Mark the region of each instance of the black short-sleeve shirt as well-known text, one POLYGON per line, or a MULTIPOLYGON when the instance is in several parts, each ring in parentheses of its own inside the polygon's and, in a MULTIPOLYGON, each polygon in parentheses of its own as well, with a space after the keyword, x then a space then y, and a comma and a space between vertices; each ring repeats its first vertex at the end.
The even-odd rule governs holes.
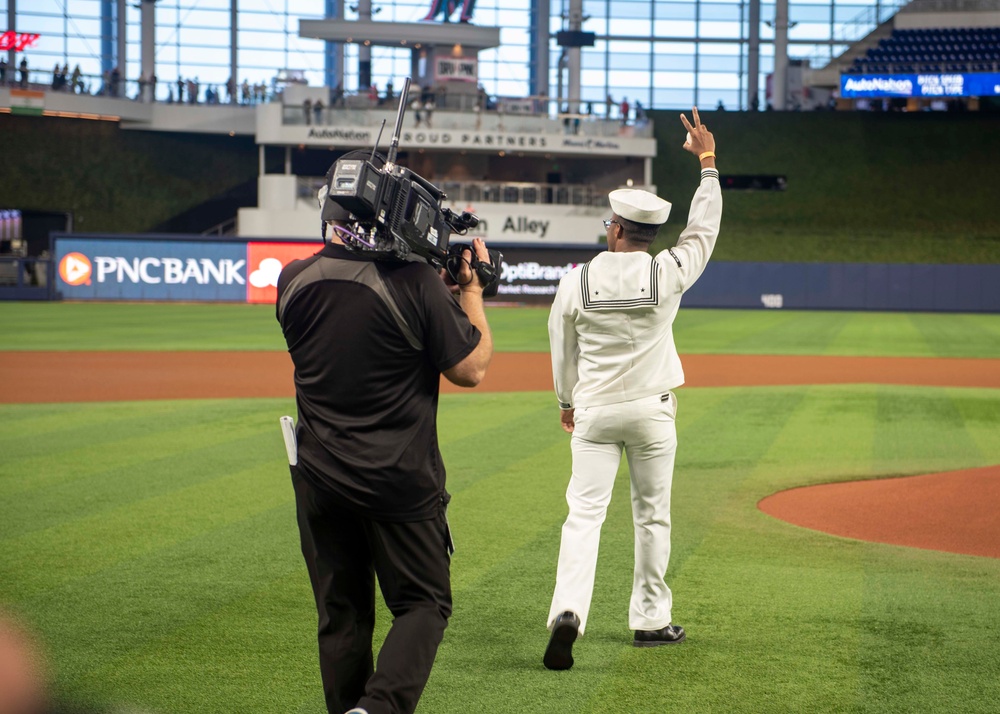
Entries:
POLYGON ((445 496, 445 470, 437 442, 436 415, 441 372, 455 366, 475 349, 481 337, 435 271, 428 264, 416 262, 374 261, 330 243, 313 257, 288 264, 278 280, 277 314, 294 364, 298 415, 299 469, 310 478, 361 512, 377 519, 403 521, 433 518, 445 496))

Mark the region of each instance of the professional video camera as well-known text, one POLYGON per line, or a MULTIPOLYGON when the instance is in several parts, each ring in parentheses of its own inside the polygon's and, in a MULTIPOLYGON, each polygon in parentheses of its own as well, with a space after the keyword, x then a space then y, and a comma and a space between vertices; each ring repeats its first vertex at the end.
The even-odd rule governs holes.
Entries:
POLYGON ((395 260, 421 259, 436 267, 443 267, 456 283, 464 260, 463 250, 471 252, 470 266, 484 287, 484 297, 494 297, 498 292, 502 254, 495 250, 489 250, 490 262, 479 261, 469 244, 448 245, 452 233, 462 235, 479 224, 479 219, 468 211, 458 214, 441 205, 446 195, 431 183, 410 170, 395 163, 410 82, 408 77, 401 92, 396 121, 387 157, 383 159, 376 151, 378 142, 367 159, 362 152, 349 152, 331 166, 320 194, 324 239, 328 222, 338 220, 337 233, 348 249, 380 259, 395 260))

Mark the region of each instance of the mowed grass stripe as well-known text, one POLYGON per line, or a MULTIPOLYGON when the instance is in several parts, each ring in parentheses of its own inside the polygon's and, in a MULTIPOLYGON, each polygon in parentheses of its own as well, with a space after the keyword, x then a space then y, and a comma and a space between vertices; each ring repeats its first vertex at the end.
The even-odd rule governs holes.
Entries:
MULTIPOLYGON (((48 404, 24 405, 0 404, 0 421, 5 426, 0 432, 0 451, 3 455, 2 465, 12 459, 33 455, 38 449, 36 437, 45 436, 46 450, 73 448, 92 439, 95 430, 128 434, 130 429, 148 428, 146 424, 137 423, 135 410, 131 403, 111 402, 99 403, 76 403, 69 412, 66 404, 48 404)), ((143 417, 149 419, 168 418, 177 412, 188 408, 184 402, 159 400, 146 402, 143 417)))
POLYGON ((959 314, 949 315, 950 319, 946 320, 934 319, 937 315, 926 313, 911 313, 909 317, 912 324, 921 334, 932 356, 945 357, 960 357, 964 356, 970 342, 981 345, 984 350, 984 357, 1000 358, 1000 321, 993 319, 996 315, 984 314, 959 314))
MULTIPOLYGON (((308 587, 308 578, 300 553, 293 506, 291 502, 232 521, 177 543, 162 543, 159 548, 125 559, 83 577, 28 595, 20 593, 2 595, 37 627, 53 651, 59 664, 60 680, 68 691, 85 690, 88 674, 112 661, 127 663, 129 653, 143 651, 164 634, 176 631, 261 589, 261 585, 299 574, 308 587)), ((244 615, 226 619, 233 628, 254 630, 262 626, 259 618, 244 615)), ((210 692, 216 683, 197 676, 185 682, 193 691, 210 692)), ((310 599, 302 604, 304 617, 315 616, 310 599)), ((186 658, 182 650, 164 650, 164 657, 186 658)), ((208 662, 191 660, 195 667, 208 666, 208 662)), ((129 698, 129 692, 117 692, 115 698, 129 698)), ((295 593, 302 593, 301 586, 295 586, 295 593)))
MULTIPOLYGON (((838 355, 880 356, 884 354, 884 345, 892 345, 893 355, 913 357, 940 357, 928 343, 924 333, 913 319, 918 315, 906 313, 838 313, 848 317, 836 336, 828 343, 825 354, 838 355)), ((926 315, 925 324, 944 324, 954 316, 943 314, 926 315)), ((966 346, 979 343, 976 339, 967 341, 966 346)))
POLYGON ((87 699, 114 699, 122 692, 130 692, 128 704, 162 712, 251 712, 288 712, 312 705, 311 712, 323 712, 315 639, 316 615, 308 606, 313 594, 303 569, 277 578, 220 606, 202 611, 198 616, 163 632, 152 634, 145 643, 80 674, 76 681, 77 697, 86 692, 87 699), (209 688, 190 687, 191 681, 212 682, 209 688))
MULTIPOLYGON (((175 458, 186 453, 223 444, 254 435, 276 455, 284 453, 277 419, 288 400, 207 400, 203 402, 189 401, 185 406, 166 415, 153 410, 148 415, 145 402, 126 403, 134 416, 123 429, 109 428, 99 421, 87 424, 70 415, 68 419, 77 431, 74 438, 62 446, 42 432, 26 442, 29 448, 20 448, 20 457, 6 458, 0 463, 0 496, 4 501, 13 495, 35 489, 45 488, 115 470, 135 468, 150 460, 175 458)), ((8 413, 31 413, 37 406, 8 407, 8 413)), ((65 405, 68 415, 77 410, 77 405, 65 405)))
POLYGON ((856 711, 874 714, 888 711, 963 712, 994 714, 1000 689, 1000 611, 994 606, 1000 596, 1000 560, 863 543, 865 585, 863 607, 857 619, 839 623, 843 629, 860 633, 862 643, 857 656, 861 667, 856 711))
POLYGON ((7 540, 47 529, 64 527, 77 520, 102 517, 106 514, 151 499, 209 482, 233 471, 235 467, 250 462, 266 464, 276 473, 281 473, 283 459, 276 458, 272 449, 262 449, 262 435, 257 434, 206 447, 179 449, 178 454, 145 460, 125 468, 103 471, 57 485, 29 490, 11 496, 0 511, 4 515, 0 525, 0 547, 7 540))
POLYGON ((0 314, 0 333, 5 336, 1 350, 109 350, 117 351, 220 350, 282 350, 286 347, 272 306, 239 304, 93 303, 9 303, 0 314))
MULTIPOLYGON (((878 389, 878 408, 874 433, 874 473, 889 475, 913 475, 988 465, 973 437, 966 431, 965 420, 950 396, 953 392, 944 389, 914 388, 893 389, 881 385, 878 389), (956 459, 955 453, 963 454, 956 459)), ((992 392, 995 398, 996 390, 982 390, 992 392)))
POLYGON ((81 518, 77 518, 43 530, 4 540, 0 558, 0 572, 13 573, 0 586, 0 594, 7 598, 29 596, 190 539, 269 510, 280 504, 291 503, 288 479, 281 476, 280 462, 270 462, 230 473, 207 481, 81 518), (16 568, 26 552, 33 553, 31 569, 16 568), (66 550, 66 543, 75 545, 71 550, 66 550))
POLYGON ((961 416, 966 434, 975 443, 983 457, 983 464, 1000 464, 1000 399, 996 399, 996 390, 953 389, 946 392, 950 395, 955 408, 961 416))

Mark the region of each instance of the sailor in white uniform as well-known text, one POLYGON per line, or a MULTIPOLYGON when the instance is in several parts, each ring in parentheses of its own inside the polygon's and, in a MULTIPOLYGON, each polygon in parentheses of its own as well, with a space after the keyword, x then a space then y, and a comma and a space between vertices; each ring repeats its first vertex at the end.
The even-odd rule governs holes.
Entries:
POLYGON ((671 624, 672 595, 664 580, 670 554, 670 497, 676 447, 676 399, 671 390, 685 382, 671 329, 683 294, 702 274, 713 250, 720 227, 722 204, 719 176, 715 166, 715 141, 694 110, 693 125, 681 114, 688 137, 683 147, 700 159, 701 181, 692 201, 688 222, 675 247, 651 257, 648 250, 660 227, 667 219, 671 204, 646 191, 622 188, 609 194, 613 216, 606 224, 608 250, 569 272, 560 283, 548 321, 555 389, 560 404, 562 427, 572 434, 572 474, 567 493, 569 514, 563 526, 555 589, 548 618, 551 637, 542 662, 548 669, 567 669, 573 665, 572 644, 584 633, 591 602, 600 537, 623 449, 628 458, 635 537, 634 579, 629 615, 635 646, 647 647, 684 641, 684 628, 671 624))

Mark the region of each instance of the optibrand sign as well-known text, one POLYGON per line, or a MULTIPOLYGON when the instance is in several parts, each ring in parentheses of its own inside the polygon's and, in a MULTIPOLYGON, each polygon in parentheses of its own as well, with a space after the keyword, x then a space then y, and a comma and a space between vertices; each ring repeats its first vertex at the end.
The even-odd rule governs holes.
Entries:
POLYGON ((547 304, 551 302, 563 277, 576 267, 588 261, 605 248, 601 245, 590 248, 535 248, 514 246, 501 248, 505 258, 502 264, 501 281, 498 290, 498 299, 521 303, 536 303, 547 304))

